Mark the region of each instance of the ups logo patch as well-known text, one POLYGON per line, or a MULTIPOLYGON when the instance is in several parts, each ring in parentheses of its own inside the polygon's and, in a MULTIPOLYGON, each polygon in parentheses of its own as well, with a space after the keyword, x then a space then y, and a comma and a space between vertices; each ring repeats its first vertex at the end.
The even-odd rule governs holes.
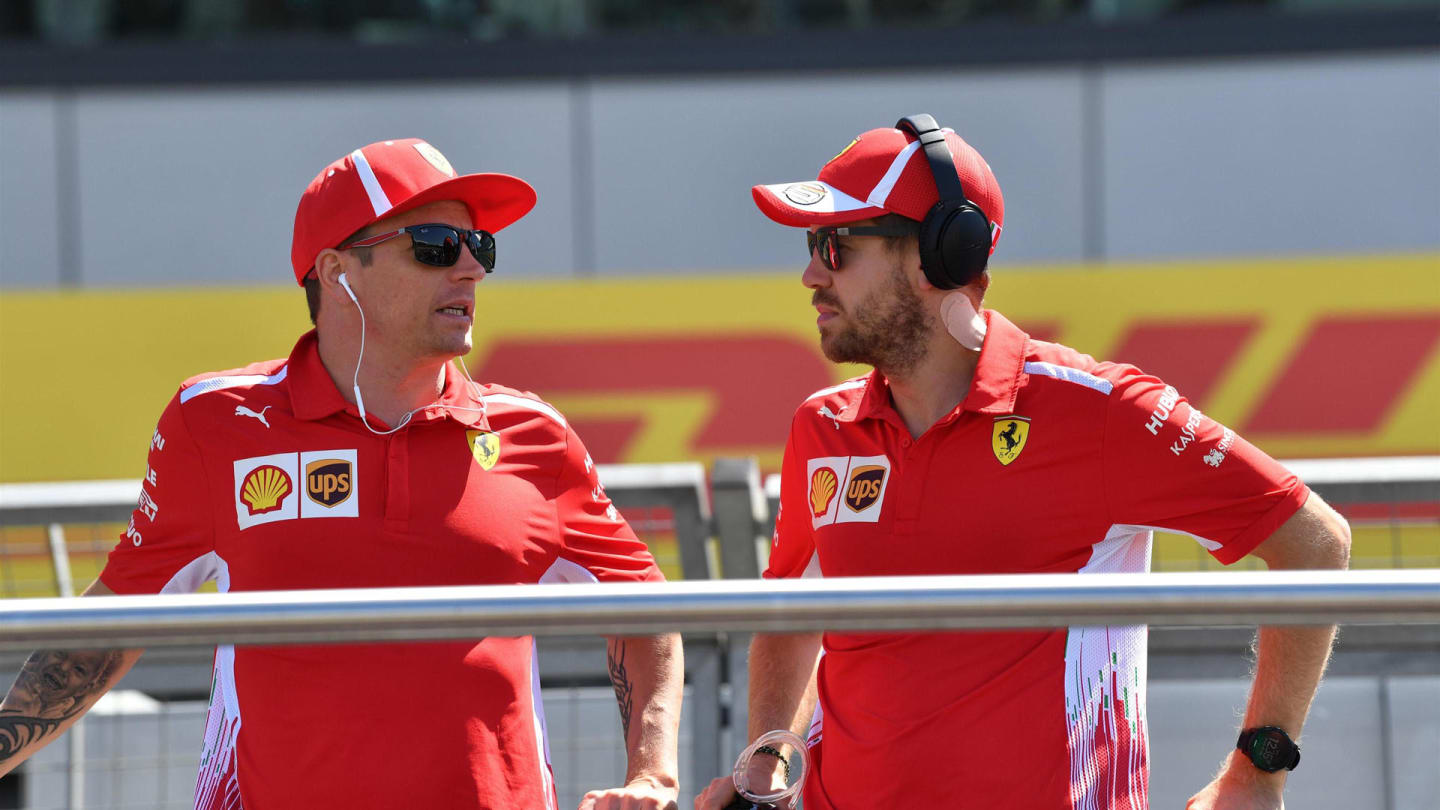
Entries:
POLYGON ((328 507, 335 507, 349 498, 353 490, 351 484, 353 474, 350 462, 342 459, 323 459, 310 462, 306 465, 306 494, 315 503, 328 507))
POLYGON ((845 506, 853 512, 861 512, 875 504, 882 493, 887 467, 878 465, 868 465, 851 470, 845 493, 845 506))

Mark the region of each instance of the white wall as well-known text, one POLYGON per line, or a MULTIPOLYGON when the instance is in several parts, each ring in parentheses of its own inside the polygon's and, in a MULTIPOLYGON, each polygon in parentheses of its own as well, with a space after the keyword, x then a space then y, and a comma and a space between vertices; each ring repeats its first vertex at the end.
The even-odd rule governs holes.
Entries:
POLYGON ((501 235, 499 278, 798 267, 804 259, 797 234, 764 221, 749 201, 750 184, 808 178, 858 132, 924 110, 956 129, 985 154, 1006 192, 1007 222, 996 263, 1440 249, 1440 53, 1410 55, 1315 57, 997 71, 966 70, 703 76, 343 86, 287 86, 0 92, 0 287, 52 287, 68 279, 86 286, 285 282, 294 205, 308 180, 329 161, 366 142, 415 135, 433 141, 460 171, 504 171, 526 178, 540 191, 537 211, 501 235))

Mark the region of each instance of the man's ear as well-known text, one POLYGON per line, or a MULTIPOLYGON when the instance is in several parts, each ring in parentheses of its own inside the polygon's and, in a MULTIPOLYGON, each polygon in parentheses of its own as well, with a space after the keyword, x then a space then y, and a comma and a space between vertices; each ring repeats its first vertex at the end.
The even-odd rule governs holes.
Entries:
POLYGON ((333 294, 344 295, 338 282, 339 276, 347 271, 346 261, 340 251, 326 248, 316 257, 315 273, 323 291, 326 295, 333 294))

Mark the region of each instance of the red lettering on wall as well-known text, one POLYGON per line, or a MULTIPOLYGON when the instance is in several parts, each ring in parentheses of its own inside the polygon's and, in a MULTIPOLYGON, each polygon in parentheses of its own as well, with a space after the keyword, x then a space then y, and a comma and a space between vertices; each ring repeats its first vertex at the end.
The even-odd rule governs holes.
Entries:
POLYGON ((1243 428, 1247 433, 1369 431, 1381 425, 1430 356, 1440 338, 1440 315, 1392 316, 1377 317, 1332 316, 1318 319, 1243 428))
MULTIPOLYGON (((691 442, 692 451, 783 446, 793 412, 809 394, 834 383, 832 371, 814 344, 789 335, 751 334, 699 337, 581 337, 558 340, 501 340, 493 346, 477 378, 534 391, 544 398, 577 393, 633 393, 649 391, 702 390, 712 393, 715 411, 691 442)), ((638 427, 638 420, 598 419, 575 423, 596 462, 622 461, 626 445, 638 427)))
POLYGON ((1195 320, 1137 323, 1125 333, 1112 357, 1117 361, 1135 365, 1147 373, 1157 376, 1176 389, 1198 407, 1205 408, 1215 385, 1258 326, 1256 319, 1241 320, 1195 320))

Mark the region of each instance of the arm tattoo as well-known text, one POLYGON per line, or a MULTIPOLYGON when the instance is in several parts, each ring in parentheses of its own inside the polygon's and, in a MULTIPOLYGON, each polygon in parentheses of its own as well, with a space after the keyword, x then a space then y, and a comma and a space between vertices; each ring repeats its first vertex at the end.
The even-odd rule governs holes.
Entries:
POLYGON ((52 735, 61 725, 83 713, 108 687, 122 659, 121 650, 97 651, 37 651, 27 660, 5 700, 8 707, 0 711, 0 763, 8 761, 19 751, 52 735))
POLYGON ((623 739, 628 743, 633 701, 633 688, 624 664, 625 654, 625 641, 617 640, 609 645, 607 653, 609 676, 615 692, 621 718, 623 739))

